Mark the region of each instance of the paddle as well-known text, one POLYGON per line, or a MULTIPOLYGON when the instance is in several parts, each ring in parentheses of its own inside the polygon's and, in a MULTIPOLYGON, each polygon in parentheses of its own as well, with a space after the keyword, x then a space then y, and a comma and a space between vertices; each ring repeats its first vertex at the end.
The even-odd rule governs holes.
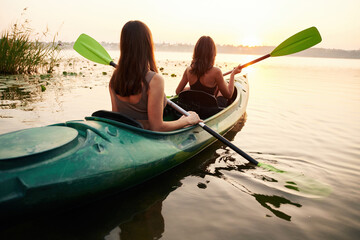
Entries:
MULTIPOLYGON (((250 62, 242 65, 242 68, 244 68, 258 62, 270 57, 283 56, 288 55, 302 51, 311 47, 321 42, 321 37, 319 32, 316 27, 311 27, 309 28, 304 30, 290 37, 284 41, 278 46, 269 54, 265 55, 250 62)), ((232 71, 232 70, 223 74, 223 76, 229 75, 232 71)))
POLYGON ((101 64, 110 65, 114 67, 116 67, 116 65, 112 60, 110 56, 106 50, 97 41, 91 37, 85 34, 81 34, 76 41, 73 47, 79 54, 88 59, 94 62, 100 63, 101 64))

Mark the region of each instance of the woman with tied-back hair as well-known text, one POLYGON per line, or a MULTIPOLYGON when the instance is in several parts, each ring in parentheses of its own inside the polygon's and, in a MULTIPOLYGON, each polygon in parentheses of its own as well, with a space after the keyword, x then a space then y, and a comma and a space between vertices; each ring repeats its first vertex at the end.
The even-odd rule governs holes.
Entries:
POLYGON ((222 73, 220 69, 214 66, 216 54, 216 47, 214 42, 212 38, 208 36, 202 36, 197 42, 195 46, 193 54, 193 58, 190 66, 186 69, 180 82, 176 90, 176 94, 178 94, 185 89, 189 89, 190 88, 185 86, 189 83, 191 90, 197 90, 206 92, 212 95, 217 96, 220 91, 221 95, 228 99, 232 97, 234 90, 234 75, 241 72, 241 65, 235 68, 231 74, 229 83, 226 83, 223 77, 222 73))
POLYGON ((142 123, 145 129, 156 131, 169 131, 178 129, 187 126, 197 124, 200 120, 196 113, 190 111, 190 115, 174 121, 163 121, 163 111, 167 101, 164 92, 164 78, 158 73, 154 55, 154 45, 150 29, 143 23, 139 21, 129 21, 124 26, 121 33, 120 42, 120 56, 118 64, 111 78, 109 85, 112 107, 112 111, 121 113, 142 123))

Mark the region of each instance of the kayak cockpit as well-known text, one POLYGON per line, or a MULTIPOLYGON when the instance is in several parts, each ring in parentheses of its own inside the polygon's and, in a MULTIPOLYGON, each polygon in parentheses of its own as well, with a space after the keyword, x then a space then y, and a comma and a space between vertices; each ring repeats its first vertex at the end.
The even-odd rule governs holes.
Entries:
POLYGON ((187 111, 194 111, 199 115, 201 119, 206 119, 222 111, 233 102, 237 95, 236 88, 234 89, 233 98, 227 99, 222 96, 216 97, 215 96, 202 91, 192 90, 187 90, 180 93, 178 99, 177 104, 181 107, 187 111))
MULTIPOLYGON (((190 90, 182 91, 177 98, 171 100, 175 102, 181 107, 187 111, 193 111, 199 114, 201 119, 206 119, 218 113, 223 110, 235 100, 233 98, 229 100, 222 97, 215 98, 214 96, 204 92, 200 91, 190 90)), ((85 119, 89 120, 93 120, 106 121, 105 119, 123 123, 130 126, 138 128, 143 129, 143 125, 139 122, 123 114, 116 112, 104 110, 99 110, 95 112, 90 116, 85 119)), ((179 119, 182 115, 171 107, 167 105, 164 110, 163 117, 164 121, 171 121, 179 119)), ((237 94, 235 88, 234 94, 235 98, 237 94)))
POLYGON ((124 123, 135 127, 142 128, 143 128, 143 125, 139 122, 118 112, 108 111, 104 110, 100 110, 95 112, 91 115, 94 117, 99 117, 116 121, 124 123))
MULTIPOLYGON (((178 96, 171 98, 171 100, 187 111, 194 111, 198 113, 201 119, 203 119, 205 123, 213 120, 223 113, 231 109, 233 105, 240 101, 244 90, 241 84, 236 83, 232 99, 227 100, 221 99, 208 94, 198 93, 200 91, 186 91, 178 96), (195 92, 195 94, 191 93, 195 92)), ((137 121, 121 114, 110 111, 100 110, 93 113, 92 116, 85 117, 86 121, 102 122, 144 134, 157 135, 171 135, 180 133, 196 127, 197 126, 192 126, 168 132, 160 132, 144 129, 141 124, 137 121)), ((179 119, 182 115, 169 105, 164 108, 163 119, 165 121, 171 121, 179 119)))

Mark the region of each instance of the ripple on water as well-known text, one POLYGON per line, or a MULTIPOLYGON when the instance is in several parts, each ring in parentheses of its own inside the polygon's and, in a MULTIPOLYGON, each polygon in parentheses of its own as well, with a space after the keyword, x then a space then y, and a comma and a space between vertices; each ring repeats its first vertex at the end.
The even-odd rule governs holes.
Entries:
POLYGON ((269 164, 274 167, 283 171, 281 172, 270 171, 261 167, 248 168, 248 162, 231 150, 227 149, 228 150, 218 150, 217 152, 220 156, 216 162, 216 165, 209 166, 209 171, 212 172, 221 171, 222 174, 226 176, 229 172, 241 174, 244 173, 250 177, 260 182, 268 187, 273 188, 279 191, 294 195, 310 198, 321 198, 328 197, 331 193, 332 189, 321 176, 326 176, 327 172, 320 165, 306 161, 306 160, 288 156, 280 156, 275 154, 251 153, 251 154, 258 162, 269 164))

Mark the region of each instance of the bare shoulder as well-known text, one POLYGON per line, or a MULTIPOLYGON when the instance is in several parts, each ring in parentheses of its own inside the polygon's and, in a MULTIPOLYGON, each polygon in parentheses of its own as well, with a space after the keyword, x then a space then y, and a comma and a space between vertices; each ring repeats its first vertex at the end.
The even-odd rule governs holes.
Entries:
POLYGON ((213 67, 211 70, 213 74, 222 74, 222 73, 221 69, 217 67, 213 67))
POLYGON ((190 74, 191 67, 189 65, 185 70, 184 72, 184 76, 186 74, 190 74))
POLYGON ((163 87, 164 85, 164 79, 161 74, 156 73, 153 77, 152 80, 151 80, 149 85, 151 86, 149 87, 163 87))
POLYGON ((155 73, 151 81, 151 82, 156 81, 154 82, 164 81, 164 79, 162 75, 158 73, 155 73))
POLYGON ((210 71, 209 73, 210 73, 212 77, 217 78, 221 78, 222 74, 222 73, 221 69, 217 67, 213 67, 210 71))

